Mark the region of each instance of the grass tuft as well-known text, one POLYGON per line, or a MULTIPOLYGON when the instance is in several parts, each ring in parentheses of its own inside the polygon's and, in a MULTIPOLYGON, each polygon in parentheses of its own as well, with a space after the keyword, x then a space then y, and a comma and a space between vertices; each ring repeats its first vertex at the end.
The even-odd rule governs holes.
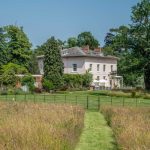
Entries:
POLYGON ((3 150, 7 149, 8 150, 22 150, 26 149, 30 150, 34 149, 39 150, 43 149, 46 150, 70 150, 74 149, 80 135, 81 131, 83 127, 84 114, 84 110, 80 107, 68 105, 52 105, 41 103, 37 104, 31 103, 22 103, 10 102, 12 103, 4 102, 0 102, 0 149, 3 150))

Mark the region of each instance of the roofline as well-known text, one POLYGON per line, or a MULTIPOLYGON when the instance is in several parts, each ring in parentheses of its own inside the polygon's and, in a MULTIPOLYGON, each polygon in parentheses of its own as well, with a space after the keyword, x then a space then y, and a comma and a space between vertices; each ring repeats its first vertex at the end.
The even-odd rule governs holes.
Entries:
MULTIPOLYGON (((61 57, 64 57, 62 58, 75 57, 86 57, 99 58, 104 58, 108 59, 106 58, 110 59, 114 59, 119 60, 119 58, 114 56, 94 56, 90 55, 92 56, 88 55, 68 55, 70 56, 65 55, 61 57)), ((44 55, 40 55, 42 56, 37 56, 37 58, 44 58, 44 55)))

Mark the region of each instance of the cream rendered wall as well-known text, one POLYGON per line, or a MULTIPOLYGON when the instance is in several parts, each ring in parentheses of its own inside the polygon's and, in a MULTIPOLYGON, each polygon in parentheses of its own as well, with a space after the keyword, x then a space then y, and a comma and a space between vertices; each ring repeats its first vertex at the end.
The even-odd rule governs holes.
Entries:
POLYGON ((86 70, 85 69, 85 61, 84 57, 65 57, 67 58, 63 58, 64 68, 64 73, 75 74, 84 74, 86 70), (75 73, 73 70, 73 64, 77 64, 77 70, 75 73))
POLYGON ((105 76, 105 79, 109 82, 106 84, 109 88, 110 86, 110 82, 109 75, 111 71, 111 65, 113 65, 113 71, 117 71, 117 60, 108 58, 86 58, 85 63, 85 69, 88 70, 91 63, 92 65, 92 70, 90 71, 93 75, 93 80, 97 79, 97 76, 99 76, 100 80, 103 79, 104 79, 103 77, 105 76), (99 63, 100 67, 99 71, 97 71, 97 66, 99 63), (105 65, 106 66, 105 71, 103 71, 103 65, 105 65))
MULTIPOLYGON (((110 87, 110 82, 109 75, 111 71, 111 65, 113 65, 113 71, 117 71, 117 61, 116 59, 104 58, 88 57, 63 57, 64 69, 64 73, 73 74, 84 74, 89 68, 90 64, 92 64, 92 70, 90 71, 93 75, 93 80, 97 79, 97 75, 98 77, 99 75, 100 79, 103 79, 104 75, 106 78, 104 78, 108 81, 107 86, 110 87), (77 64, 77 70, 75 73, 73 70, 73 64, 77 64), (97 67, 98 63, 100 66, 100 71, 97 71, 97 67), (106 67, 105 71, 103 71, 103 65, 106 65, 106 67)), ((43 67, 43 58, 39 58, 41 59, 38 59, 38 64, 40 71, 41 74, 44 74, 43 67)))

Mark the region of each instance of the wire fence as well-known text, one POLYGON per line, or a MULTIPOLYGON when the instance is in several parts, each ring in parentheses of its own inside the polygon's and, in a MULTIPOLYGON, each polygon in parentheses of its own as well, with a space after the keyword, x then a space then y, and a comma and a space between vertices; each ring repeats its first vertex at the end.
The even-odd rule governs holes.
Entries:
POLYGON ((0 100, 3 101, 8 101, 27 102, 35 102, 33 103, 41 102, 57 104, 64 104, 79 105, 87 109, 98 109, 102 106, 100 105, 125 106, 129 106, 140 107, 138 106, 149 107, 150 105, 150 99, 136 98, 119 97, 103 96, 80 95, 75 95, 53 94, 49 95, 43 94, 34 94, 32 95, 26 94, 22 95, 0 95, 0 100))

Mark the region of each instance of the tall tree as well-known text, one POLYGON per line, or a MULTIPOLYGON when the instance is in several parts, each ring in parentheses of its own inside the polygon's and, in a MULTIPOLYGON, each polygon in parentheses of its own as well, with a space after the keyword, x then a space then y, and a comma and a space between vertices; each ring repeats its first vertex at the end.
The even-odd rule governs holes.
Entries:
POLYGON ((29 65, 29 63, 31 52, 30 47, 31 49, 31 42, 30 44, 28 37, 27 39, 27 35, 24 32, 22 27, 14 26, 15 25, 4 26, 4 30, 6 33, 6 38, 5 36, 6 40, 5 41, 7 45, 7 54, 11 56, 9 58, 9 62, 10 62, 20 65, 25 66, 27 69, 29 65))
POLYGON ((49 38, 45 44, 45 48, 44 63, 44 79, 48 80, 52 82, 55 88, 56 89, 60 88, 63 82, 63 70, 64 70, 61 54, 59 41, 57 40, 53 37, 49 38))
POLYGON ((6 37, 5 39, 6 35, 4 30, 1 26, 0 29, 0 67, 1 69, 2 65, 4 65, 8 62, 9 58, 9 53, 8 55, 7 50, 6 37))
POLYGON ((99 45, 99 43, 97 39, 93 36, 91 32, 81 32, 83 33, 79 34, 77 39, 78 41, 78 46, 82 46, 80 47, 84 46, 89 45, 90 49, 92 49, 93 51, 93 49, 98 47, 99 45))
POLYGON ((135 57, 137 57, 140 59, 141 69, 143 71, 144 75, 145 88, 148 90, 150 90, 150 0, 142 0, 142 1, 132 8, 132 14, 131 18, 133 23, 131 25, 131 35, 132 47, 135 57))
POLYGON ((69 48, 74 47, 78 45, 78 42, 76 37, 70 37, 69 39, 68 37, 67 43, 69 48))

